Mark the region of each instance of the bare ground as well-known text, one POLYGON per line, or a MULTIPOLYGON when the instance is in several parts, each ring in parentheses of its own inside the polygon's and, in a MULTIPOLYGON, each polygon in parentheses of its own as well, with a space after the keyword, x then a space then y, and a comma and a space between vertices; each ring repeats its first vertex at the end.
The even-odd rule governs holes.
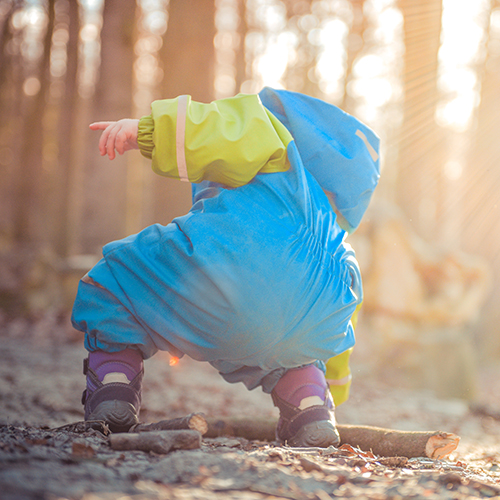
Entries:
MULTIPOLYGON (((338 497, 378 499, 418 498, 435 499, 500 498, 500 423, 494 411, 500 411, 498 399, 500 385, 497 367, 487 367, 481 371, 481 389, 477 402, 486 405, 490 415, 473 410, 464 401, 438 399, 427 391, 411 391, 398 387, 397 382, 355 376, 351 399, 336 410, 341 423, 357 423, 407 430, 441 430, 458 434, 462 438, 459 447, 447 460, 414 459, 399 461, 374 458, 358 450, 348 451, 291 448, 239 438, 203 439, 200 449, 175 451, 165 455, 135 451, 113 451, 107 437, 98 431, 66 426, 83 419, 80 397, 83 389, 82 360, 85 354, 79 336, 59 324, 58 318, 49 316, 33 324, 20 320, 0 325, 0 499, 154 500, 171 499, 326 499, 338 497)), ((146 363, 145 387, 141 421, 151 422, 201 411, 210 416, 277 416, 269 397, 259 391, 248 392, 242 385, 229 385, 208 365, 183 358, 176 366, 169 366, 169 355, 160 353, 146 363)))

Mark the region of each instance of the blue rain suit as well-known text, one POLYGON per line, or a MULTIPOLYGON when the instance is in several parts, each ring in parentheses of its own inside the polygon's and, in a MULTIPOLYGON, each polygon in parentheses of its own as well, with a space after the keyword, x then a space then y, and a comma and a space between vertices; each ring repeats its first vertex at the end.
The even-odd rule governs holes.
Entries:
POLYGON ((292 92, 265 88, 259 95, 261 105, 284 125, 293 138, 286 147, 289 170, 259 173, 242 185, 235 187, 205 179, 193 185, 193 204, 190 211, 165 226, 155 224, 132 236, 104 245, 102 259, 80 283, 73 310, 73 325, 85 333, 85 345, 88 350, 118 351, 128 347, 137 348, 147 359, 159 349, 180 357, 185 353, 196 360, 210 362, 230 382, 243 382, 250 389, 260 385, 269 393, 286 369, 328 359, 349 349, 354 343, 354 334, 350 318, 362 298, 361 276, 353 251, 345 241, 346 233, 358 227, 379 177, 378 138, 366 126, 334 106, 313 98, 292 92))

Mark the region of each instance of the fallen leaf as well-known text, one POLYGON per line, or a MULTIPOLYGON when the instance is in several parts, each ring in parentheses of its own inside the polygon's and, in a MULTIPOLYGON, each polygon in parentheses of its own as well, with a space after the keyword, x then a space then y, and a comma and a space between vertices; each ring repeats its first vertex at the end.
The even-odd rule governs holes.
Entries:
POLYGON ((72 455, 73 457, 84 458, 91 458, 95 456, 95 451, 91 446, 84 443, 78 442, 77 443, 76 441, 72 443, 72 455))

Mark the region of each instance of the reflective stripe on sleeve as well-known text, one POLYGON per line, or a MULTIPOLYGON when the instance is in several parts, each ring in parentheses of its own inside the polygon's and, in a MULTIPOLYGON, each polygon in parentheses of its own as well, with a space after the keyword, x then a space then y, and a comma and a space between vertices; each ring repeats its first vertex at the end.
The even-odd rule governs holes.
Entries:
POLYGON ((374 162, 378 160, 379 156, 376 151, 369 142, 366 136, 362 131, 358 129, 355 134, 357 136, 361 138, 367 148, 369 153, 371 157, 374 162))
POLYGON ((185 154, 185 136, 186 120, 188 101, 188 95, 183 95, 178 97, 176 132, 176 155, 179 177, 181 181, 189 182, 185 154))
POLYGON ((326 379, 326 381, 331 387, 331 385, 336 386, 340 386, 344 385, 348 383, 352 380, 352 376, 350 373, 349 375, 340 379, 326 379))

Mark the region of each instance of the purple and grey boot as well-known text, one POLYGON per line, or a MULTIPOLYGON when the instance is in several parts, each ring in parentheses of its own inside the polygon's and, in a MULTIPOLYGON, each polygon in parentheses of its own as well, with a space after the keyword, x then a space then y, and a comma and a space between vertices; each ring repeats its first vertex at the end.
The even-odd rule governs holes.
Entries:
POLYGON ((84 373, 87 378, 87 387, 82 396, 82 402, 85 406, 85 421, 96 420, 105 421, 112 432, 127 432, 131 426, 137 423, 140 409, 143 372, 143 362, 142 355, 137 351, 129 348, 119 352, 109 353, 102 351, 90 352, 88 358, 84 360, 84 373))
POLYGON ((323 372, 313 364, 307 366, 288 370, 275 387, 271 394, 274 404, 281 411, 276 431, 276 436, 278 440, 294 447, 319 447, 338 446, 340 439, 336 426, 334 411, 334 404, 323 372))

